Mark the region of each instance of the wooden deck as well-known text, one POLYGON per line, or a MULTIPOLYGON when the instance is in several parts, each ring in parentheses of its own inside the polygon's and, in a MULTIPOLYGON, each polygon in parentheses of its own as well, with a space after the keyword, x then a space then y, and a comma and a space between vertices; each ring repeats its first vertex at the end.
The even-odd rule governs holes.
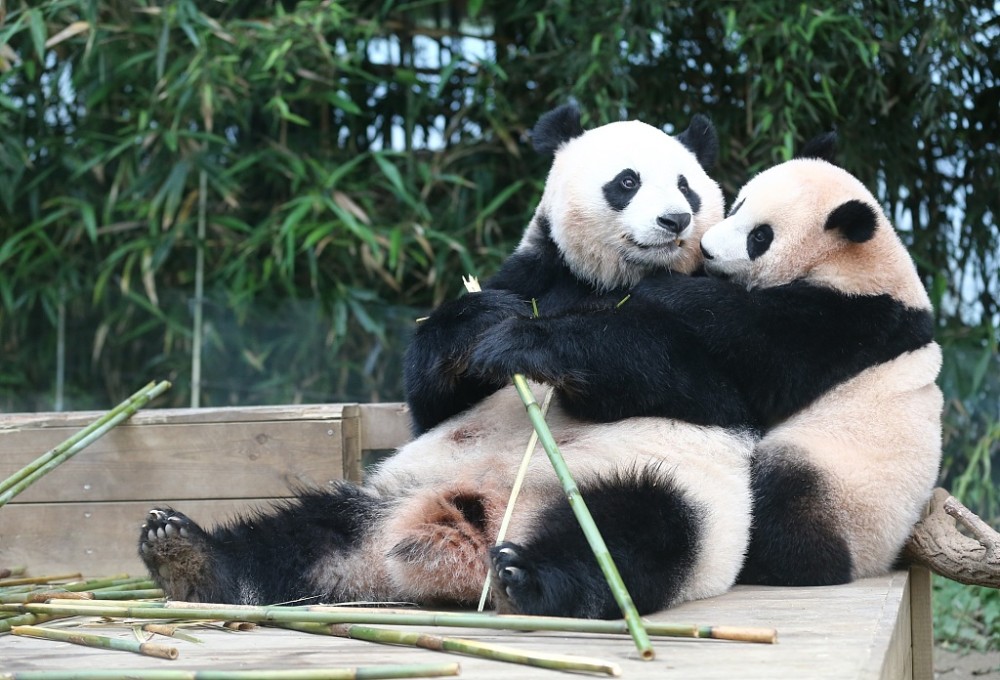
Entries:
MULTIPOLYGON (((648 618, 678 623, 775 627, 779 632, 777 645, 671 638, 654 639, 655 661, 640 661, 630 638, 623 636, 493 631, 453 628, 419 628, 435 634, 508 645, 530 651, 587 656, 619 664, 624 678, 745 679, 809 678, 813 680, 855 678, 869 679, 931 677, 929 638, 917 643, 911 654, 911 639, 925 637, 927 631, 911 631, 912 600, 920 607, 926 573, 913 579, 906 571, 836 587, 783 589, 760 587, 738 587, 722 597, 686 604, 648 618)), ((204 628, 188 629, 202 644, 160 637, 156 640, 179 648, 177 660, 163 660, 120 651, 96 650, 60 642, 9 636, 0 639, 0 671, 96 669, 296 669, 385 664, 460 662, 461 677, 504 680, 513 677, 525 679, 556 677, 562 673, 466 656, 342 639, 259 626, 251 631, 233 632, 204 628)), ((90 631, 134 639, 131 629, 120 626, 90 631)))
MULTIPOLYGON (((174 502, 207 523, 288 493, 288 483, 324 484, 333 479, 360 479, 367 455, 403 444, 407 436, 406 418, 399 405, 341 405, 144 411, 53 472, 0 511, 0 566, 27 565, 34 575, 81 571, 89 577, 144 573, 135 551, 138 527, 151 504, 174 502)), ((930 574, 920 569, 828 588, 785 588, 739 587, 721 597, 683 605, 649 618, 678 623, 777 628, 777 645, 671 638, 655 638, 656 660, 641 661, 628 637, 433 628, 424 631, 550 653, 588 656, 619 664, 625 678, 797 678, 932 679, 930 574)), ((179 648, 179 659, 167 661, 119 651, 103 651, 47 640, 0 635, 0 674, 31 670, 116 669, 303 669, 395 663, 461 663, 462 678, 554 678, 559 672, 470 657, 259 627, 247 632, 193 629, 202 644, 159 638, 179 648)), ((0 414, 0 479, 9 475, 92 420, 99 414, 0 414)), ((135 639, 130 627, 104 628, 92 632, 135 639)))

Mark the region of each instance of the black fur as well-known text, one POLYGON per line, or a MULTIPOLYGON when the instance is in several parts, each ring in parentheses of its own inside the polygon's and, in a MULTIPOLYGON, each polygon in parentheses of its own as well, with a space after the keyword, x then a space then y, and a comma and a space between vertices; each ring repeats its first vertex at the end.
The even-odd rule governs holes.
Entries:
POLYGON ((752 487, 755 506, 750 545, 738 582, 748 584, 795 586, 835 585, 851 581, 852 561, 846 538, 838 531, 839 518, 834 513, 837 506, 827 482, 819 471, 805 463, 800 452, 789 450, 759 451, 752 467, 752 487))
POLYGON ((877 215, 874 208, 864 202, 852 199, 840 205, 829 214, 824 227, 825 230, 838 230, 849 240, 855 243, 864 243, 873 237, 877 226, 877 215))
POLYGON ((299 491, 295 499, 206 532, 184 515, 170 508, 153 509, 140 535, 139 554, 156 582, 163 588, 167 598, 206 602, 267 604, 345 601, 367 595, 344 589, 314 586, 309 577, 310 570, 328 553, 347 553, 356 548, 367 529, 372 526, 382 501, 357 486, 345 483, 329 491, 299 491), (164 530, 164 536, 159 536, 156 530, 164 530))
POLYGON ((828 161, 826 162, 835 163, 836 148, 838 137, 836 131, 830 131, 814 137, 807 141, 800 151, 795 154, 794 158, 813 158, 828 161))
POLYGON ((695 214, 699 212, 701 207, 701 196, 691 188, 686 177, 683 175, 679 175, 677 187, 685 197, 689 204, 692 213, 695 214))
POLYGON ((890 296, 851 296, 805 282, 749 291, 725 281, 710 278, 661 274, 644 279, 619 308, 532 318, 507 319, 482 338, 471 357, 474 372, 495 379, 516 372, 563 387, 558 392, 562 405, 574 416, 596 420, 614 420, 631 416, 660 416, 721 425, 747 425, 763 431, 805 407, 829 389, 866 369, 932 342, 933 323, 930 311, 908 308, 890 296))
POLYGON ((574 138, 582 135, 584 131, 581 124, 581 113, 575 104, 568 103, 548 112, 542 116, 531 131, 531 139, 533 147, 537 152, 547 155, 553 154, 561 145, 574 138))
POLYGON ((706 171, 710 171, 715 165, 718 159, 719 149, 718 134, 710 119, 702 114, 695 114, 686 130, 674 137, 695 155, 699 163, 706 171))
POLYGON ((491 335, 505 321, 518 318, 527 319, 532 313, 532 299, 542 316, 557 315, 573 309, 582 313, 595 308, 610 309, 626 295, 625 291, 613 291, 602 294, 573 275, 550 235, 547 221, 542 215, 539 219, 540 233, 529 249, 517 252, 507 258, 497 273, 483 284, 483 293, 469 294, 442 304, 425 320, 418 325, 404 357, 404 384, 412 419, 414 433, 418 435, 476 403, 510 382, 510 374, 486 374, 471 370, 472 352, 480 340, 491 335))
MULTIPOLYGON (((679 590, 690 576, 700 539, 698 527, 705 510, 688 500, 666 471, 657 466, 640 471, 630 470, 607 479, 591 480, 581 486, 581 493, 608 547, 609 551, 640 614, 652 613, 672 603, 679 590)), ((621 613, 575 516, 566 499, 558 498, 540 515, 534 535, 522 544, 504 543, 491 550, 495 596, 506 602, 506 608, 528 615, 551 615, 591 618, 621 618, 621 613)))
POLYGON ((613 211, 620 212, 626 208, 639 190, 641 183, 639 176, 633 169, 623 169, 612 179, 607 182, 601 189, 608 205, 613 211))
POLYGON ((768 251, 773 241, 773 228, 767 223, 756 226, 747 236, 747 253, 750 260, 757 259, 768 251))

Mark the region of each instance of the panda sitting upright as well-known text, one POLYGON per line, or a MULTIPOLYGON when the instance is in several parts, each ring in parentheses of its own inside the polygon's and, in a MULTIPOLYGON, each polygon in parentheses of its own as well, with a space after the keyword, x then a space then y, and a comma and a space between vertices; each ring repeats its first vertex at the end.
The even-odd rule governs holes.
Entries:
MULTIPOLYGON (((562 376, 575 376, 578 387, 563 398, 597 404, 621 382, 646 386, 655 399, 625 401, 630 416, 675 416, 674 398, 688 390, 679 348, 689 345, 692 332, 750 410, 749 426, 767 434, 756 448, 752 469, 754 516, 751 544, 739 582, 778 585, 829 585, 889 570, 931 493, 940 458, 941 393, 934 383, 940 366, 940 349, 933 341, 931 305, 907 252, 868 189, 845 171, 820 157, 831 153, 833 137, 816 139, 799 158, 760 173, 741 190, 728 217, 705 233, 701 245, 709 278, 652 275, 635 287, 627 303, 612 311, 556 318, 506 319, 481 340, 470 359, 484 375, 501 376, 515 371, 558 384, 562 376), (600 371, 587 354, 551 350, 557 338, 585 318, 606 328, 604 344, 622 349, 610 352, 600 371), (646 329, 639 343, 634 329, 646 329)), ((519 548, 508 545, 508 555, 494 564, 501 582, 519 548)), ((530 560, 514 560, 517 581, 531 571, 530 560)))
MULTIPOLYGON (((407 600, 425 604, 472 604, 477 601, 489 567, 489 555, 531 427, 508 376, 483 376, 470 359, 471 348, 506 320, 531 318, 533 300, 542 318, 581 314, 581 321, 558 343, 597 358, 607 329, 587 316, 616 308, 642 276, 659 272, 680 279, 700 265, 699 238, 706 228, 722 218, 722 193, 706 172, 717 151, 714 127, 701 117, 676 138, 637 121, 613 123, 584 132, 575 107, 561 107, 543 117, 535 129, 535 145, 556 155, 539 207, 518 248, 482 291, 445 304, 418 326, 407 360, 406 383, 418 437, 375 470, 362 487, 344 483, 328 491, 304 492, 289 503, 206 532, 182 514, 168 507, 151 510, 138 542, 141 557, 169 598, 245 603, 363 600, 407 600)), ((747 421, 746 406, 732 392, 699 343, 684 346, 687 360, 672 371, 687 383, 684 398, 676 401, 682 419, 621 417, 622 408, 610 401, 606 410, 582 409, 564 395, 587 389, 589 377, 565 375, 547 420, 640 612, 648 613, 681 601, 719 594, 730 588, 744 560, 750 521, 749 459, 755 440, 743 428, 719 427, 747 421)), ((620 612, 546 458, 535 456, 507 534, 519 550, 494 554, 532 560, 531 572, 507 564, 493 603, 505 612, 615 618, 620 612)), ((641 386, 618 391, 619 399, 646 402, 641 386)))

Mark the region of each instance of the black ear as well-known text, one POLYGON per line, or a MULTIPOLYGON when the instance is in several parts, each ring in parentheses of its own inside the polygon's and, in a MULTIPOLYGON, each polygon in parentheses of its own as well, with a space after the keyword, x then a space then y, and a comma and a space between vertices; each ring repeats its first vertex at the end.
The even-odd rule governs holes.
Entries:
POLYGON ((544 114, 538 121, 531 132, 532 145, 537 152, 544 154, 553 154, 564 143, 583 134, 580 111, 574 103, 568 103, 544 114))
POLYGON ((862 243, 869 240, 874 235, 877 223, 877 215, 875 209, 863 202, 852 199, 840 205, 829 214, 824 229, 828 230, 837 229, 849 240, 855 243, 862 243))
POLYGON ((835 130, 819 135, 807 141, 801 150, 795 154, 794 158, 811 158, 823 160, 831 163, 835 163, 836 152, 837 134, 835 130))
POLYGON ((708 117, 697 113, 692 119, 690 125, 686 130, 674 137, 679 141, 695 155, 699 163, 705 171, 710 171, 717 161, 719 153, 718 135, 714 125, 708 117))

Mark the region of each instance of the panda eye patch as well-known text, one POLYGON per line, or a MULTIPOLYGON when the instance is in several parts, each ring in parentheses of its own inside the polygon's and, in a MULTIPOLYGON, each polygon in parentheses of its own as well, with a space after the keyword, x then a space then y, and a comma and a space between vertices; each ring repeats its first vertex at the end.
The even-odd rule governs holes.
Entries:
POLYGON ((691 188, 688 181, 684 175, 679 175, 677 183, 677 186, 691 207, 691 213, 698 213, 701 206, 700 196, 691 188))
POLYGON ((764 223, 756 226, 747 236, 747 252, 750 260, 756 259, 767 252, 773 240, 773 228, 768 224, 764 223))
POLYGON ((629 204, 641 185, 639 174, 632 169, 626 168, 605 184, 602 189, 606 202, 611 209, 617 212, 624 210, 629 204))

